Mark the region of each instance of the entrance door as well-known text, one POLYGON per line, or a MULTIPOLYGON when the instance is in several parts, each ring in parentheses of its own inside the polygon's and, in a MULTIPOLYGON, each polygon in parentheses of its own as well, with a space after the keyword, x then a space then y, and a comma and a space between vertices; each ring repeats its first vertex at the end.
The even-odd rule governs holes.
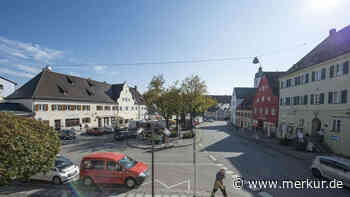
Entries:
POLYGON ((312 121, 312 134, 310 135, 314 135, 312 136, 316 135, 319 130, 320 130, 321 126, 321 122, 318 118, 314 118, 312 121))
POLYGON ((53 121, 55 122, 55 130, 60 130, 61 128, 61 120, 57 120, 53 121))

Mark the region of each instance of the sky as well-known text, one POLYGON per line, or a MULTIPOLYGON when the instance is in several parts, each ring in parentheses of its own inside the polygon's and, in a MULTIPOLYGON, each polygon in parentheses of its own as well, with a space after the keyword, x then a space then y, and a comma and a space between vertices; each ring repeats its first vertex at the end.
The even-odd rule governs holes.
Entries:
POLYGON ((136 85, 141 92, 145 90, 154 75, 163 74, 168 84, 192 75, 198 75, 206 82, 209 94, 231 95, 233 87, 252 87, 254 76, 259 66, 252 63, 252 57, 258 56, 264 71, 286 71, 330 34, 329 30, 333 28, 339 30, 348 25, 350 1, 346 0, 224 0, 217 1, 207 0, 172 0, 132 1, 102 0, 48 1, 0 0, 0 75, 18 83, 19 87, 36 75, 47 65, 51 66, 53 71, 107 82, 112 84, 126 82, 132 86, 136 85), (164 62, 175 61, 207 60, 208 59, 225 59, 227 60, 190 63, 170 64, 164 62), (138 63, 158 62, 160 64, 138 64, 138 63))

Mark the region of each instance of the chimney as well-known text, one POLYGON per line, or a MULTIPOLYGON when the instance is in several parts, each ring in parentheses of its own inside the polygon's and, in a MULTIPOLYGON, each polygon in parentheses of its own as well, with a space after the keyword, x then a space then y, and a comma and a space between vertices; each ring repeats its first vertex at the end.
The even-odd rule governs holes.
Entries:
POLYGON ((336 33, 336 29, 334 28, 332 29, 330 29, 329 34, 330 37, 334 35, 336 33))

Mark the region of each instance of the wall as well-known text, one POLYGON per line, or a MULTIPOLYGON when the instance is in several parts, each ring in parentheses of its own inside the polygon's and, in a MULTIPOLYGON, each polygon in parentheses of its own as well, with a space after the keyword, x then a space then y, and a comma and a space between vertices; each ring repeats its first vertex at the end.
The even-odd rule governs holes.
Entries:
POLYGON ((16 88, 15 84, 12 83, 8 81, 1 78, 0 79, 0 83, 3 87, 4 88, 0 89, 0 97, 6 97, 13 93, 15 90, 15 86, 16 88))

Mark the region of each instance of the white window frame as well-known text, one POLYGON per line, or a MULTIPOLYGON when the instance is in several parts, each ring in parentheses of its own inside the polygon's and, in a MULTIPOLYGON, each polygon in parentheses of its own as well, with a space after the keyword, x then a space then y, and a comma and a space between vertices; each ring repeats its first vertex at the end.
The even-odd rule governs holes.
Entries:
POLYGON ((341 120, 339 119, 332 119, 332 131, 335 132, 341 132, 341 120))
POLYGON ((275 109, 273 108, 271 108, 271 115, 275 115, 275 109))

